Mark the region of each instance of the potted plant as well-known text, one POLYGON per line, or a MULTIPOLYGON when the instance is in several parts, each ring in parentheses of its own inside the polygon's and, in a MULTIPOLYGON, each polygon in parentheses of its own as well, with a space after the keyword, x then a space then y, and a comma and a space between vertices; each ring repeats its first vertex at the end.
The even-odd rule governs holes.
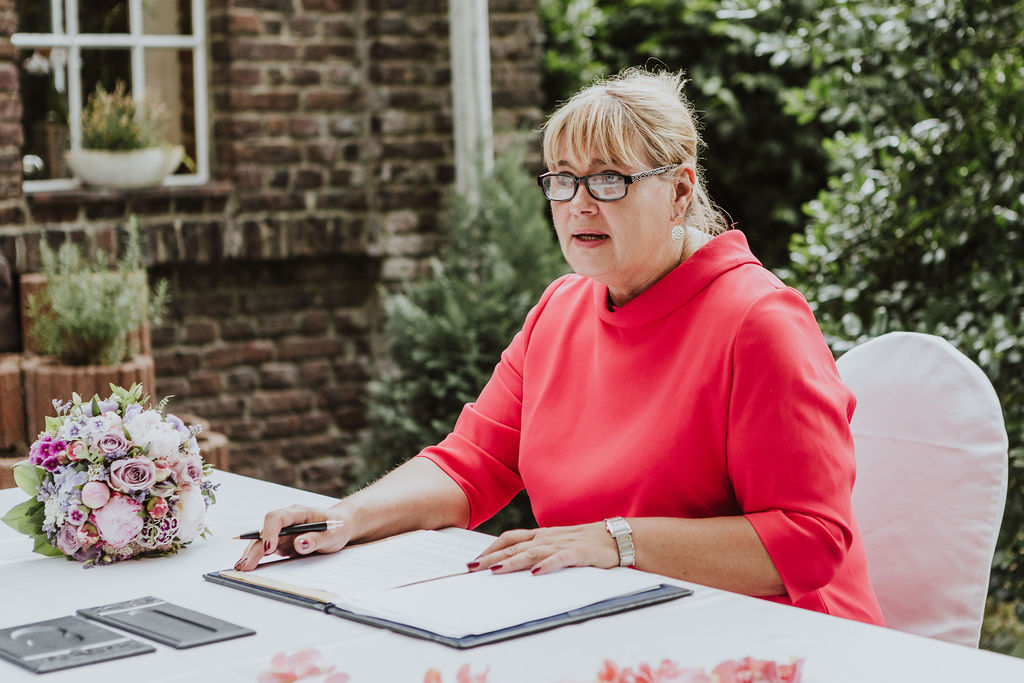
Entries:
POLYGON ((85 104, 81 118, 82 138, 81 149, 71 149, 67 154, 68 164, 79 179, 87 185, 118 188, 134 188, 158 185, 183 161, 184 151, 183 146, 166 143, 161 136, 161 113, 159 107, 138 102, 128 93, 124 81, 118 81, 113 92, 107 92, 100 83, 85 104))
POLYGON ((110 385, 127 386, 138 383, 151 391, 155 382, 153 361, 147 342, 148 321, 158 319, 167 302, 167 284, 163 280, 150 289, 142 263, 136 219, 131 217, 128 224, 125 249, 113 267, 104 249, 95 248, 91 258, 86 258, 76 245, 66 241, 57 252, 41 244, 43 286, 26 297, 26 319, 29 325, 28 334, 43 355, 28 357, 22 363, 25 397, 26 428, 30 437, 43 428, 54 398, 65 400, 74 393, 84 396, 104 393, 110 385))

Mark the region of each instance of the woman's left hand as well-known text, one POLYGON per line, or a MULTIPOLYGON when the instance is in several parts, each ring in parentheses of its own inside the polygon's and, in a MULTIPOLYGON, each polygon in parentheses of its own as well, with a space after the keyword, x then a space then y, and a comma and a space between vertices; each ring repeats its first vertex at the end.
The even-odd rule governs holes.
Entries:
POLYGON ((617 546, 602 522, 574 526, 511 530, 503 533, 473 562, 467 563, 471 572, 489 569, 495 573, 505 573, 529 569, 533 574, 551 573, 565 567, 586 566, 609 568, 619 565, 617 546))

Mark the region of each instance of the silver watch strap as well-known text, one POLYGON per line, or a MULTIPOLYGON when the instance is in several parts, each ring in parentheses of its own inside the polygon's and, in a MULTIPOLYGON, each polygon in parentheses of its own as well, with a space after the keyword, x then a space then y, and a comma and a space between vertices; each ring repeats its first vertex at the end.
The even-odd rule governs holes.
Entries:
POLYGON ((635 565, 635 550, 630 526, 624 518, 619 517, 605 519, 606 528, 616 543, 619 555, 619 566, 627 567, 631 567, 635 565))

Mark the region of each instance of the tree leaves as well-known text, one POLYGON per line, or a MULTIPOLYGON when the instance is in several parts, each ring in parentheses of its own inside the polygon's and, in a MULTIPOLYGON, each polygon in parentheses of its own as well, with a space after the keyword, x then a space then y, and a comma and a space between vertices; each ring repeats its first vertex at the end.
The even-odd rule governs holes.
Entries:
POLYGON ((832 164, 828 189, 807 204, 808 226, 791 241, 790 281, 807 295, 834 350, 839 353, 858 342, 890 330, 914 330, 942 335, 979 364, 994 384, 1004 410, 1010 442, 1011 471, 1006 510, 992 578, 993 592, 1000 599, 1024 597, 1024 373, 1020 348, 1024 337, 1024 196, 1019 188, 1024 169, 1020 115, 1024 102, 1024 0, 916 0, 910 4, 893 0, 829 0, 797 22, 797 30, 765 41, 820 67, 805 87, 786 94, 788 110, 807 120, 829 118, 844 128, 825 144, 832 164))

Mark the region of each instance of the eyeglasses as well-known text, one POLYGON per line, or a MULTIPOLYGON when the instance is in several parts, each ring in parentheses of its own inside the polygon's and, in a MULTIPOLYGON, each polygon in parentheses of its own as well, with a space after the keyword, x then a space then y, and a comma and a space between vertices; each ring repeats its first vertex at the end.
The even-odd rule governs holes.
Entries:
POLYGON ((551 201, 563 202, 571 200, 576 195, 580 182, 584 183, 589 193, 595 200, 607 202, 619 200, 627 196, 628 186, 643 179, 662 174, 681 165, 671 164, 630 175, 613 172, 606 172, 577 177, 569 173, 547 173, 538 177, 537 181, 547 199, 551 201))

